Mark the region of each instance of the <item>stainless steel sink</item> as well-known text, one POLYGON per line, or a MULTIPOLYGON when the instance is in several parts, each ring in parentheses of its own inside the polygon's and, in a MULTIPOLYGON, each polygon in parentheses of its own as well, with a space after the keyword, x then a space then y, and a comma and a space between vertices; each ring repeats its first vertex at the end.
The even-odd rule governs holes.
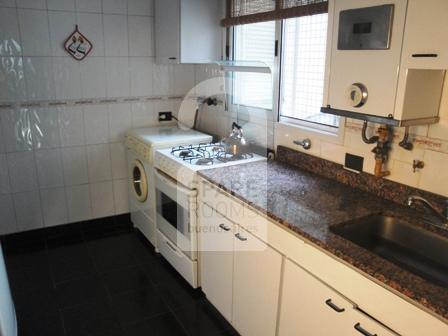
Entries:
POLYGON ((344 238, 351 241, 356 244, 421 277, 437 285, 448 288, 448 238, 435 234, 431 232, 409 224, 396 218, 380 215, 373 215, 332 227, 331 231, 344 238))

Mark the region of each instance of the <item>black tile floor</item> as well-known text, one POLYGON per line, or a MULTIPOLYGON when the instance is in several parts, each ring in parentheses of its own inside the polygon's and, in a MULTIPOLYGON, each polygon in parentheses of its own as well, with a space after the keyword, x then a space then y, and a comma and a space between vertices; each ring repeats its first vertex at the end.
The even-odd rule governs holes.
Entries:
POLYGON ((226 321, 206 299, 200 290, 193 290, 164 259, 155 253, 152 247, 139 232, 131 227, 127 215, 41 231, 19 234, 1 238, 11 287, 17 311, 19 336, 141 336, 178 336, 230 336, 238 335, 226 321))

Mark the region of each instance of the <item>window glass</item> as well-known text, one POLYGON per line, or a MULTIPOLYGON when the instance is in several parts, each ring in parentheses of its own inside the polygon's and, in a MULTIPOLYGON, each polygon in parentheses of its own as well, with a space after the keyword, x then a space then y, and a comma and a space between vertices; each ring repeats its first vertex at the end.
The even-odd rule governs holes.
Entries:
MULTIPOLYGON (((274 67, 275 53, 275 21, 257 23, 238 26, 234 27, 234 60, 251 61, 260 61, 265 63, 272 68, 274 67)), ((256 73, 234 73, 233 90, 233 103, 239 105, 244 105, 250 107, 268 109, 272 109, 273 86, 272 79, 272 74, 256 73)))
POLYGON ((280 116, 286 117, 314 123, 337 127, 339 126, 339 120, 338 116, 328 115, 320 112, 323 101, 327 33, 328 14, 317 14, 319 15, 306 16, 284 20, 283 29, 283 41, 281 71, 280 96, 280 116))

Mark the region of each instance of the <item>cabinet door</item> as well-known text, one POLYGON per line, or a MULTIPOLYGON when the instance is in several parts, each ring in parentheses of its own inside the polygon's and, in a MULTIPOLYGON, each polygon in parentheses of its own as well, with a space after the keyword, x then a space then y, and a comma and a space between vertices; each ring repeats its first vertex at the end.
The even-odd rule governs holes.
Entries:
POLYGON ((173 63, 179 63, 180 59, 180 5, 179 0, 155 0, 155 44, 156 62, 160 64, 173 63))
POLYGON ((254 335, 261 336, 271 336, 276 334, 276 325, 280 284, 282 257, 278 252, 271 248, 251 234, 237 226, 235 237, 234 249, 233 305, 233 315, 232 324, 241 335, 248 336, 254 335))
POLYGON ((232 287, 233 265, 233 244, 234 240, 233 231, 233 224, 207 205, 200 204, 199 209, 199 231, 200 265, 202 289, 208 299, 228 321, 231 321, 232 311, 232 287))
POLYGON ((279 336, 311 336, 334 335, 350 335, 352 328, 350 311, 353 310, 353 305, 347 300, 318 280, 313 276, 289 260, 286 260, 284 270, 281 299, 281 304, 279 318, 279 336))

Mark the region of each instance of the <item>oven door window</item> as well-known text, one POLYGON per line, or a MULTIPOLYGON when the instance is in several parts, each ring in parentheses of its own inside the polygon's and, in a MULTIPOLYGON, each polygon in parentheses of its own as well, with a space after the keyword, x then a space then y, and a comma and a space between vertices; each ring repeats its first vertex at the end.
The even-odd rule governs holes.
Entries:
POLYGON ((167 235, 174 241, 174 237, 169 232, 173 230, 164 230, 163 226, 167 225, 171 226, 177 234, 181 234, 189 239, 190 235, 189 228, 189 214, 188 210, 183 207, 170 197, 161 191, 157 189, 157 212, 162 218, 165 225, 161 226, 162 231, 167 235))

